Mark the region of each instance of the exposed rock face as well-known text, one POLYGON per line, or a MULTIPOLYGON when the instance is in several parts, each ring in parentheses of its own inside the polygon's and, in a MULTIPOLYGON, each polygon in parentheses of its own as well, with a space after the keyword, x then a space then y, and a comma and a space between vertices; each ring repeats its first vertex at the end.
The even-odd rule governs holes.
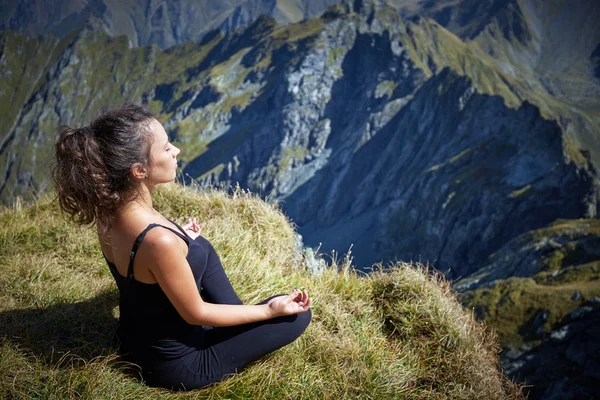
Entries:
POLYGON ((493 285, 495 281, 507 279, 511 277, 531 277, 541 274, 550 274, 552 278, 560 279, 564 275, 572 272, 572 268, 600 260, 600 220, 595 219, 574 221, 566 220, 557 222, 546 228, 525 233, 512 240, 501 249, 490 256, 485 265, 474 273, 455 283, 454 288, 461 291, 493 285))
POLYGON ((600 342, 598 338, 600 334, 600 297, 595 297, 565 317, 545 338, 540 345, 527 351, 513 351, 503 358, 505 372, 528 385, 529 399, 597 399, 600 392, 600 342))
POLYGON ((366 265, 379 260, 397 258, 427 261, 458 276, 468 274, 481 265, 488 255, 518 234, 544 226, 558 218, 594 217, 597 201, 595 172, 565 161, 563 131, 557 123, 544 120, 534 106, 525 103, 517 110, 507 108, 501 98, 479 94, 472 81, 447 69, 430 78, 416 66, 404 41, 408 30, 420 28, 411 26, 390 27, 377 20, 367 22, 372 11, 365 16, 358 15, 325 23, 320 34, 300 59, 294 59, 275 77, 281 86, 263 92, 252 105, 223 121, 221 127, 214 130, 227 132, 210 146, 218 149, 240 139, 237 149, 218 157, 209 151, 189 163, 184 172, 205 182, 234 182, 285 200, 285 209, 298 225, 307 243, 314 246, 323 241, 322 249, 343 251, 352 246, 357 264, 366 265), (238 131, 252 126, 252 135, 238 131))
POLYGON ((594 67, 594 77, 599 80, 600 80, 600 43, 592 53, 590 57, 594 67))
POLYGON ((560 220, 548 227, 520 235, 490 257, 486 266, 455 284, 454 288, 462 291, 463 302, 498 332, 504 350, 500 355, 507 374, 519 381, 527 381, 530 399, 594 398, 599 387, 598 383, 600 348, 597 339, 600 327, 600 219, 580 219, 576 220, 560 220))
MULTIPOLYGON (((503 36, 508 39, 516 38, 521 41, 526 41, 532 37, 524 17, 518 0, 495 1, 491 0, 463 0, 455 3, 430 1, 423 3, 423 10, 417 10, 434 19, 449 30, 463 38, 474 39, 486 29, 491 24, 501 27, 503 36)), ((397 1, 399 7, 402 1, 397 1)))

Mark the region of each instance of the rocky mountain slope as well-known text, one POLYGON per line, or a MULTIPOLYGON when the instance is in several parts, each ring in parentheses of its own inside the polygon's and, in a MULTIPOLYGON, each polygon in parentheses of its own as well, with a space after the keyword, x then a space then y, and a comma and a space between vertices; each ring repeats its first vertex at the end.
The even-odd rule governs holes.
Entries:
POLYGON ((13 78, 0 99, 15 110, 1 121, 10 134, 3 138, 0 155, 5 171, 0 194, 6 200, 33 188, 41 192, 48 184, 45 165, 55 125, 85 123, 101 106, 124 99, 148 101, 159 112, 167 130, 184 149, 181 156, 184 174, 205 183, 238 183, 253 190, 284 200, 285 209, 298 225, 310 246, 322 241, 324 250, 353 248, 357 264, 365 266, 382 259, 422 259, 458 278, 474 271, 492 253, 520 233, 545 226, 558 218, 595 217, 597 210, 597 176, 586 152, 577 149, 578 136, 569 134, 559 122, 544 119, 539 108, 526 101, 526 83, 509 76, 476 46, 470 46, 431 20, 405 21, 388 9, 361 2, 333 7, 321 18, 281 27, 270 17, 261 18, 245 31, 207 36, 202 42, 185 44, 162 51, 155 47, 129 48, 126 37, 109 38, 93 21, 76 35, 63 39, 28 39, 9 32, 2 34, 4 75, 22 72, 34 76, 23 85, 13 78))
POLYGON ((579 220, 560 220, 548 227, 522 234, 489 257, 485 267, 454 284, 454 288, 462 292, 462 301, 498 332, 504 352, 500 355, 507 374, 532 386, 528 390, 531 398, 553 399, 594 398, 600 388, 598 377, 600 370, 599 360, 600 348, 597 337, 599 327, 600 287, 600 219, 583 219, 579 220))
MULTIPOLYGON (((587 115, 593 119, 597 129, 600 112, 600 81, 591 78, 598 78, 598 52, 600 48, 600 28, 596 22, 600 16, 600 9, 594 1, 583 0, 548 2, 541 0, 440 0, 434 1, 400 0, 370 0, 380 8, 387 5, 393 8, 407 19, 414 20, 423 17, 431 18, 462 39, 479 47, 497 60, 505 73, 529 81, 530 89, 559 98, 571 107, 585 109, 587 115)), ((271 15, 280 23, 295 22, 321 14, 326 8, 342 1, 328 0, 259 0, 195 1, 183 0, 167 1, 62 0, 17 2, 8 0, 0 0, 0 29, 10 29, 32 36, 48 34, 61 38, 84 26, 91 17, 96 18, 102 28, 111 36, 126 35, 133 46, 152 44, 167 47, 189 40, 199 40, 212 30, 219 29, 225 32, 248 25, 261 15, 271 15)), ((543 102, 542 96, 538 95, 538 102, 543 102)))
POLYGON ((83 27, 90 18, 97 18, 103 30, 112 36, 127 35, 131 46, 141 46, 155 44, 161 47, 168 47, 189 40, 199 40, 210 31, 217 29, 228 30, 248 25, 261 15, 271 15, 281 23, 297 22, 303 19, 316 16, 337 1, 331 0, 221 0, 217 1, 203 0, 199 1, 185 0, 172 1, 162 0, 44 0, 26 1, 0 0, 0 30, 9 29, 31 36, 47 34, 62 38, 83 27))

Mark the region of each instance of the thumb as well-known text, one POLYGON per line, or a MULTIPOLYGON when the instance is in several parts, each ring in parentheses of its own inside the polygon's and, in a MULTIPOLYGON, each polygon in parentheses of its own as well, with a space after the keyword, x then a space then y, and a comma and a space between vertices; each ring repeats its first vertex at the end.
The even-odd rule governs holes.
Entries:
POLYGON ((287 296, 286 301, 289 302, 294 301, 297 297, 301 290, 295 289, 287 296))

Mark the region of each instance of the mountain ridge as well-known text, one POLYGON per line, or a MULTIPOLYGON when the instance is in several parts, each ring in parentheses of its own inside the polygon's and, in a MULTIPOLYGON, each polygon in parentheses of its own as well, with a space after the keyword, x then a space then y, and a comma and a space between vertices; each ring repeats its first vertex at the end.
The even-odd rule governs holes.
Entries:
POLYGON ((203 0, 199 3, 189 0, 173 1, 157 0, 159 1, 146 0, 139 2, 132 0, 121 1, 107 0, 41 0, 16 3, 6 0, 0 2, 0 30, 7 29, 17 30, 29 35, 49 34, 62 38, 83 27, 91 17, 98 20, 102 29, 112 36, 126 35, 133 47, 154 44, 164 48, 190 40, 201 40, 205 34, 216 29, 227 31, 248 25, 261 15, 268 14, 274 16, 281 23, 297 22, 302 19, 316 16, 328 6, 337 2, 332 0, 309 1, 305 0, 229 0, 214 2, 203 0), (39 10, 49 10, 44 13, 39 10))
MULTIPOLYGON (((481 133, 491 128, 470 114, 474 99, 495 108, 503 120, 527 98, 519 82, 510 80, 492 61, 431 20, 404 23, 394 14, 364 4, 357 14, 353 5, 338 6, 338 17, 314 19, 295 25, 277 26, 273 18, 261 18, 245 30, 224 35, 216 34, 199 43, 187 43, 165 51, 155 47, 130 48, 125 37, 109 38, 91 23, 73 37, 47 77, 60 85, 43 85, 25 107, 26 113, 19 119, 19 131, 40 135, 42 131, 51 132, 50 127, 92 114, 108 98, 144 99, 161 111, 161 119, 177 144, 181 144, 183 173, 204 182, 239 183, 286 201, 291 216, 301 225, 329 228, 342 219, 360 216, 370 207, 381 207, 377 218, 387 218, 393 204, 400 205, 399 214, 421 213, 417 205, 403 202, 401 192, 388 190, 387 180, 396 174, 395 182, 418 180, 420 186, 444 169, 454 169, 455 181, 464 181, 452 160, 472 159, 480 143, 473 147, 462 145, 446 154, 439 138, 457 133, 440 133, 447 129, 465 129, 462 125, 476 123, 481 133), (439 154, 427 154, 429 161, 413 163, 423 139, 414 143, 415 154, 399 153, 413 172, 407 175, 395 165, 382 166, 363 177, 362 190, 351 201, 341 195, 354 186, 346 168, 364 165, 355 154, 378 137, 388 124, 390 139, 409 134, 407 130, 394 128, 402 125, 433 139, 428 130, 437 129, 434 147, 439 154), (484 100, 486 95, 502 94, 501 102, 484 100), (350 110, 362 110, 346 120, 339 117, 350 110), (55 104, 49 115, 45 104, 55 104), (85 70, 95 70, 94 76, 86 76, 85 70), (62 93, 80 93, 68 99, 62 93), (324 204, 315 215, 315 204, 324 204), (319 179, 308 182, 319 171, 319 179)), ((582 205, 571 202, 562 212, 557 201, 555 210, 531 228, 538 228, 554 219, 596 215, 596 174, 586 153, 578 151, 569 134, 557 133, 556 148, 551 153, 582 186, 582 205), (590 173, 587 183, 580 178, 590 173)), ((426 259, 443 265, 441 254, 463 254, 456 248, 442 250, 451 234, 439 232, 449 221, 434 215, 445 208, 434 208, 414 250, 392 250, 399 233, 380 231, 372 244, 355 245, 360 254, 415 259, 426 254, 426 259)), ((3 181, 2 196, 24 183, 33 182, 37 191, 48 184, 27 171, 26 159, 8 151, 21 145, 13 132, 3 146, 8 178, 3 181)), ((525 165, 538 162, 518 147, 529 142, 516 141, 521 144, 511 150, 523 169, 507 168, 502 174, 528 174, 525 165)), ((446 195, 435 202, 441 205, 470 200, 436 180, 446 195)), ((456 273, 461 275, 480 264, 491 250, 483 250, 456 273)), ((508 195, 521 188, 508 186, 505 200, 496 199, 504 204, 525 201, 508 195)), ((499 241, 480 238, 481 243, 501 244, 512 236, 508 233, 499 241)), ((445 265, 459 265, 466 260, 455 255, 445 265)), ((548 189, 558 183, 548 175, 548 189)), ((563 127, 558 123, 550 131, 563 132, 563 127)), ((485 209, 482 198, 473 210, 485 209)), ((527 187, 527 178, 515 179, 527 187)), ((468 241, 466 237, 456 237, 455 242, 468 241)), ((521 233, 525 226, 516 229, 507 232, 521 233)), ((379 260, 372 258, 361 263, 368 264, 379 260)), ((33 154, 30 164, 40 159, 33 154)), ((352 240, 339 245, 348 248, 352 240)), ((535 183, 543 192, 545 184, 535 183)), ((312 237, 312 230, 302 232, 312 237)), ((503 135, 512 134, 504 128, 503 135)))

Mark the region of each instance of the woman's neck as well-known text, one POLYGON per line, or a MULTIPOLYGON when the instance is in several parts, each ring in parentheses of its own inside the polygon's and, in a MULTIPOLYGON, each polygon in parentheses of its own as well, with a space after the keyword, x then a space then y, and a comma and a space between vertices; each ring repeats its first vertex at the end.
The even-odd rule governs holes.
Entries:
POLYGON ((125 205, 119 214, 121 215, 134 213, 135 214, 140 214, 153 215, 158 213, 155 209, 154 211, 151 193, 151 189, 144 185, 141 185, 140 189, 137 194, 130 202, 125 205))

